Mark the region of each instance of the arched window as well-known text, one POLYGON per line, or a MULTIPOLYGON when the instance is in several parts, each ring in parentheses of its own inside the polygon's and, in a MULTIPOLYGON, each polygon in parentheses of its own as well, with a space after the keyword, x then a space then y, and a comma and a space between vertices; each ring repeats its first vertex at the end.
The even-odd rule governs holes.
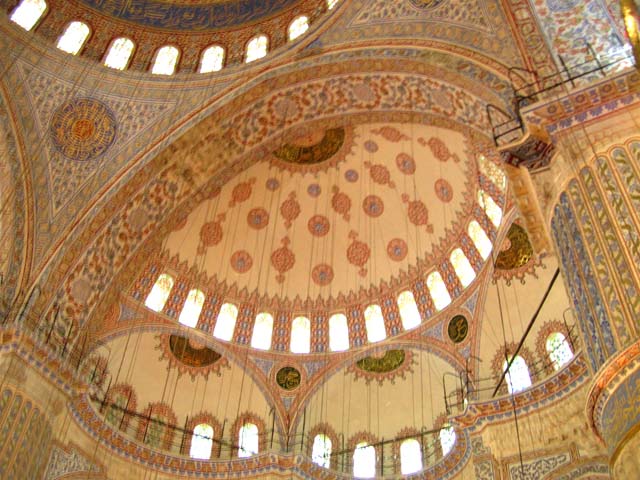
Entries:
POLYGON ((329 10, 333 9, 334 7, 338 2, 338 0, 327 0, 327 6, 329 10))
POLYGON ((110 401, 105 413, 105 420, 118 429, 122 426, 124 427, 123 422, 132 392, 117 391, 111 396, 110 401))
POLYGON ((347 319, 344 314, 339 313, 332 315, 329 319, 329 337, 330 349, 333 351, 343 351, 349 349, 349 333, 347 319))
POLYGON ((330 439, 327 435, 323 434, 319 434, 314 437, 312 452, 312 462, 322 467, 326 468, 330 468, 330 464, 332 447, 332 443, 330 439))
POLYGON ((57 47, 61 50, 71 54, 76 55, 81 49, 89 35, 90 31, 89 27, 82 22, 74 21, 69 24, 57 43, 57 47))
POLYGON ((294 319, 292 323, 290 349, 292 353, 310 353, 310 322, 308 318, 302 316, 294 319))
POLYGON ((500 225, 502 218, 502 210, 495 202, 492 197, 487 194, 484 190, 478 190, 478 202, 480 206, 484 209, 488 217, 497 229, 500 225))
POLYGON ((248 42, 246 52, 246 63, 262 58, 267 55, 268 42, 268 38, 264 35, 260 35, 253 38, 248 42))
POLYGON ((353 455, 353 476, 359 478, 371 478, 375 477, 376 469, 376 455, 375 448, 369 445, 365 442, 361 442, 356 445, 353 455))
POLYGON ((207 424, 199 424, 194 429, 191 441, 190 453, 190 457, 196 459, 201 459, 206 460, 210 459, 213 443, 213 436, 214 432, 213 427, 207 424))
POLYGON ((403 327, 406 330, 416 327, 421 323, 422 319, 413 295, 412 291, 404 291, 397 297, 397 302, 403 327))
POLYGON ((548 336, 545 346, 550 359, 553 365, 554 370, 559 370, 564 365, 568 363, 573 357, 573 352, 570 345, 563 334, 559 332, 554 332, 548 336))
POLYGON ((105 59, 104 64, 108 67, 120 70, 124 70, 128 64, 135 47, 133 41, 125 37, 120 37, 113 41, 105 59))
POLYGON ((455 248, 450 255, 450 261, 463 287, 466 287, 472 283, 476 275, 474 270, 465 254, 460 248, 455 248))
POLYGON ((239 447, 238 456, 241 458, 249 457, 258 454, 259 448, 259 434, 258 427, 254 424, 250 423, 246 423, 239 429, 239 447))
POLYGON ((421 447, 419 442, 415 439, 408 439, 403 441, 400 447, 401 473, 405 475, 411 474, 420 471, 423 467, 421 447))
POLYGON ((144 443, 154 448, 159 448, 162 446, 166 432, 167 426, 167 419, 157 414, 151 414, 144 435, 144 443))
POLYGON ((448 426, 441 429, 439 433, 439 437, 442 450, 443 456, 445 456, 450 453, 454 446, 456 441, 456 434, 453 426, 448 426))
POLYGON ((268 313, 263 312, 258 314, 255 319, 251 343, 251 346, 258 349, 267 350, 271 348, 273 325, 273 317, 268 313))
POLYGON ((172 288, 174 284, 174 280, 169 274, 164 273, 159 276, 151 290, 145 301, 145 306, 157 312, 161 312, 163 309, 165 304, 169 297, 172 288))
POLYGON ((290 41, 294 40, 306 32, 309 28, 308 17, 304 16, 300 16, 295 18, 289 26, 288 31, 288 36, 290 41))
POLYGON ((22 0, 19 4, 13 11, 10 17, 11 21, 15 22, 27 31, 31 30, 47 9, 47 5, 45 0, 22 0))
POLYGON ((238 309, 234 304, 226 303, 221 306, 216 322, 213 333, 213 336, 222 340, 229 341, 233 338, 234 331, 238 313, 238 309))
MULTIPOLYGON (((532 384, 527 364, 521 356, 516 356, 511 365, 510 369, 506 374, 505 379, 507 383, 508 390, 510 394, 516 393, 529 388, 532 384)), ((503 370, 506 370, 508 363, 506 360, 503 365, 503 370)))
POLYGON ((364 312, 365 324, 368 342, 372 343, 380 341, 386 338, 384 319, 380 306, 374 304, 367 307, 364 312))
POLYGON ((196 327, 205 300, 205 296, 203 292, 197 289, 192 289, 188 294, 188 295, 179 318, 179 323, 191 327, 196 327))
POLYGON ((479 155, 478 160, 480 170, 484 175, 492 181, 492 183, 502 191, 504 191, 506 187, 506 177, 502 169, 492 161, 487 158, 483 155, 479 155))
POLYGON ((176 47, 170 46, 164 46, 157 51, 151 72, 152 74, 167 75, 171 75, 175 72, 179 56, 179 51, 176 47))
POLYGON ((472 220, 469 224, 468 229, 468 233, 480 255, 485 260, 490 256, 492 248, 492 243, 484 230, 476 220, 472 220))
POLYGON ((435 306, 437 310, 441 310, 451 303, 451 298, 446 286, 439 272, 434 270, 427 278, 427 286, 435 306))
POLYGON ((200 67, 199 73, 207 73, 221 70, 223 66, 225 54, 224 48, 220 46, 211 46, 203 51, 200 67))

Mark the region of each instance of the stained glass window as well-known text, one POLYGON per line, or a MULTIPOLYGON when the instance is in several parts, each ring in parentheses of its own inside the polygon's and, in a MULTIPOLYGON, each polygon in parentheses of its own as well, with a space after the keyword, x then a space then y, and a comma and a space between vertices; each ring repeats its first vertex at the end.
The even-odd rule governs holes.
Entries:
POLYGON ((455 444, 456 440, 456 434, 453 426, 448 426, 441 429, 439 433, 439 437, 443 455, 446 456, 453 448, 455 444))
POLYGON ((45 12, 47 7, 46 1, 42 0, 22 0, 19 5, 15 8, 11 14, 10 19, 28 31, 32 29, 45 12))
POLYGON ((422 319, 413 295, 412 291, 404 291, 397 297, 397 302, 402 323, 405 330, 408 330, 421 324, 422 319))
POLYGON ((310 322, 308 318, 304 317, 298 317, 293 320, 292 324, 290 348, 291 352, 296 353, 310 353, 310 322))
POLYGON ((553 365, 554 370, 559 370, 564 365, 568 363, 573 357, 573 353, 568 341, 563 334, 559 332, 557 332, 550 334, 546 341, 546 350, 553 365))
POLYGON ((332 443, 329 437, 323 434, 317 434, 314 439, 312 449, 312 462, 322 467, 326 468, 330 468, 330 463, 332 447, 332 443))
POLYGON ((400 447, 401 473, 405 475, 411 474, 419 471, 423 468, 421 447, 419 442, 414 439, 408 439, 403 441, 400 447))
POLYGON ((344 314, 339 313, 331 316, 329 320, 329 335, 330 349, 333 351, 343 351, 349 349, 349 333, 347 319, 344 314))
POLYGON ((268 313, 264 312, 258 314, 255 319, 251 343, 252 347, 263 350, 268 350, 271 348, 273 325, 273 317, 268 313))
POLYGON ((240 428, 239 435, 239 448, 238 455, 241 459, 255 455, 259 452, 259 433, 258 428, 255 424, 247 423, 240 428))
POLYGON ((169 296, 175 280, 168 274, 165 273, 160 275, 156 281, 145 301, 145 305, 149 308, 157 312, 161 312, 169 296))
POLYGON ((476 220, 472 220, 469 224, 468 229, 468 233, 480 255, 485 260, 490 256, 492 248, 492 243, 484 230, 476 220))
POLYGON ((434 270, 427 278, 427 286, 435 306, 437 310, 442 310, 451 303, 451 298, 446 286, 439 272, 434 270))
POLYGON ((455 248, 450 255, 450 261, 463 287, 466 287, 472 283, 476 275, 474 270, 465 254, 460 248, 455 248))
POLYGON ((290 25, 288 31, 289 41, 294 40, 306 32, 309 28, 308 17, 304 16, 300 16, 293 20, 293 21, 290 25))
MULTIPOLYGON (((528 388, 532 385, 528 367, 524 359, 520 356, 516 356, 511 365, 509 372, 507 372, 505 378, 508 388, 509 394, 517 393, 528 388)), ((503 365, 503 370, 506 370, 508 364, 506 360, 503 365)))
POLYGON ((207 424, 199 424, 194 429, 191 441, 190 453, 190 457, 196 459, 201 459, 206 460, 210 459, 213 443, 213 436, 214 432, 213 427, 207 424))
POLYGON ((356 445, 353 456, 353 476, 359 478, 371 478, 375 477, 376 469, 376 456, 375 447, 368 445, 365 441, 356 445))
POLYGON ((224 48, 220 46, 211 46, 204 50, 201 61, 200 69, 200 73, 207 73, 221 70, 223 66, 225 54, 224 48))
POLYGON ((58 40, 57 47, 61 50, 74 55, 78 53, 81 49, 89 35, 90 31, 89 27, 82 22, 74 21, 69 24, 63 34, 58 40))
POLYGON ((213 333, 213 336, 222 340, 229 341, 233 338, 234 331, 238 313, 238 309, 234 304, 226 303, 222 305, 217 318, 213 333))
POLYGON ((478 202, 480 206, 484 209, 488 217, 494 225, 495 227, 499 227, 502 219, 502 210, 495 202, 492 197, 482 190, 478 190, 478 202))
POLYGON ((150 73, 162 75, 171 75, 175 72, 179 56, 179 51, 176 47, 170 46, 164 46, 157 51, 154 63, 150 73))
POLYGON ((194 327, 197 325, 199 317, 205 301, 205 296, 203 292, 197 289, 194 289, 189 292, 181 313, 179 317, 179 323, 190 327, 194 327))
POLYGON ((380 341, 386 338, 386 334, 383 315, 380 306, 375 304, 367 307, 364 312, 365 324, 368 341, 371 343, 380 341))
POLYGON ((336 4, 337 4, 339 0, 327 0, 327 6, 329 10, 333 9, 336 4))
POLYGON ((129 39, 121 36, 113 41, 105 59, 104 64, 108 67, 120 70, 124 70, 127 66, 134 49, 134 43, 129 39))
POLYGON ((480 170, 485 176, 491 180, 494 185, 498 187, 502 191, 504 191, 506 187, 506 177, 502 169, 492 161, 487 158, 483 155, 479 155, 478 159, 480 170))
POLYGON ((246 56, 246 63, 248 63, 264 57, 265 57, 267 53, 268 43, 268 38, 264 35, 259 35, 250 40, 247 45, 246 56))

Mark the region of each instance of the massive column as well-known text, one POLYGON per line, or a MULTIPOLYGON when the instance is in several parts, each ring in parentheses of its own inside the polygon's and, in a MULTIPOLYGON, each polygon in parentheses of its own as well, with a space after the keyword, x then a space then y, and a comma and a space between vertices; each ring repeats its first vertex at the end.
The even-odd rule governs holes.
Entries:
POLYGON ((586 413, 593 430, 605 444, 609 454, 612 478, 637 478, 640 474, 638 451, 640 443, 640 103, 637 93, 640 83, 638 73, 631 70, 536 104, 525 111, 524 118, 531 128, 544 128, 558 153, 547 167, 530 173, 532 192, 529 199, 517 199, 519 203, 532 204, 531 200, 539 205, 560 261, 560 267, 581 332, 583 348, 593 376, 586 413))

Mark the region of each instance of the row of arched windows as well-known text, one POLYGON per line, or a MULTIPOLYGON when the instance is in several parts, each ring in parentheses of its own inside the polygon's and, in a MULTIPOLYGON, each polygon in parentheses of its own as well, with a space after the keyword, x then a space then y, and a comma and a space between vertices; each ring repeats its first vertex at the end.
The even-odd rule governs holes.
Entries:
MULTIPOLYGON (((560 332, 553 332, 547 338, 545 344, 545 348, 550 362, 554 371, 558 371, 573 358, 574 353, 566 337, 560 332)), ((532 386, 532 381, 528 366, 524 358, 518 355, 513 360, 510 367, 505 376, 508 392, 514 394, 522 391, 532 386)), ((507 369, 509 361, 505 360, 503 364, 503 372, 507 369)))
MULTIPOLYGON (((372 344, 384 340, 387 336, 383 312, 379 305, 371 304, 363 311, 367 341, 372 344)), ((290 351, 294 353, 309 353, 311 344, 311 322, 306 316, 298 316, 292 320, 291 331, 290 351)), ((349 349, 349 332, 347 318, 343 313, 336 313, 329 318, 329 346, 332 351, 343 351, 349 349)), ((396 298, 403 329, 409 330, 421 324, 422 318, 412 291, 404 291, 396 298)), ((231 303, 226 303, 221 306, 212 335, 221 340, 229 341, 233 338, 238 312, 238 307, 231 303)), ((147 307, 158 312, 162 311, 169 297, 175 280, 167 273, 163 273, 158 278, 144 302, 147 307)), ((204 293, 197 288, 189 291, 178 320, 183 325, 195 328, 197 324, 206 298, 204 293)), ((258 349, 267 350, 271 348, 274 319, 272 315, 266 312, 260 312, 255 319, 251 346, 258 349)), ((452 299, 440 272, 436 270, 430 273, 426 279, 427 288, 437 310, 442 310, 451 303, 452 299)), ((476 277, 476 273, 469 260, 460 247, 451 252, 449 259, 458 278, 463 287, 470 285, 476 277)), ((476 220, 472 220, 468 227, 468 234, 483 259, 489 258, 492 248, 492 243, 484 230, 476 220)), ((495 206, 501 217, 500 207, 492 199, 484 204, 495 206)))
MULTIPOLYGON (((90 34, 90 29, 88 25, 79 21, 72 21, 67 27, 58 40, 57 47, 65 52, 75 55, 81 51, 90 34)), ((10 16, 11 20, 27 30, 31 30, 42 16, 47 8, 46 0, 22 0, 10 16)), ((113 69, 124 70, 128 65, 135 49, 134 41, 124 36, 113 40, 104 58, 104 65, 113 69)), ((172 75, 176 70, 180 57, 180 51, 176 46, 166 45, 157 50, 151 67, 151 73, 162 75, 172 75)), ((226 49, 218 45, 212 45, 204 50, 201 55, 199 73, 207 73, 221 70, 224 65, 226 49)), ((259 34, 247 42, 245 53, 245 62, 248 63, 264 57, 268 53, 269 43, 267 35, 259 34)), ((288 27, 288 39, 292 41, 304 34, 309 29, 309 17, 302 15, 295 18, 288 27)), ((330 10, 335 6, 338 0, 328 0, 327 5, 330 10)))
MULTIPOLYGON (((376 448, 366 442, 361 442, 356 445, 353 454, 353 473, 355 477, 364 478, 371 478, 375 476, 376 462, 376 448)), ((411 438, 402 441, 400 445, 400 461, 401 473, 405 475, 415 473, 423 469, 423 457, 421 444, 418 440, 411 438)), ((191 458, 209 460, 213 449, 214 428, 208 424, 200 424, 194 427, 189 454, 191 458)), ((238 432, 238 457, 245 458, 259 453, 259 437, 260 433, 257 425, 247 422, 242 425, 238 432)), ((312 462, 324 468, 330 468, 333 445, 329 436, 320 432, 313 439, 311 455, 312 462)), ((446 426, 440 430, 439 439, 443 455, 446 456, 454 447, 456 440, 456 434, 452 426, 446 426)))

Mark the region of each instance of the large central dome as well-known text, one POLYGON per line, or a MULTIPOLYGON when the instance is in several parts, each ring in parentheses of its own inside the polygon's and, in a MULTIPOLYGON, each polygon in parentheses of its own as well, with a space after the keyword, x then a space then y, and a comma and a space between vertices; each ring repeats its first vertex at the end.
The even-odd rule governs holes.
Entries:
POLYGON ((136 0, 124 2, 120 1, 88 0, 77 0, 81 3, 103 14, 122 20, 136 23, 148 27, 164 28, 175 30, 200 30, 232 28, 247 24, 253 23, 270 18, 305 2, 301 0, 179 0, 175 1, 165 0, 136 0))
POLYGON ((231 180, 195 208, 168 238, 165 248, 174 262, 205 273, 208 278, 207 288, 222 292, 238 302, 250 296, 266 306, 313 308, 334 308, 375 297, 376 292, 403 287, 428 271, 457 241, 473 214, 476 167, 470 139, 461 131, 419 124, 381 123, 313 130, 301 129, 287 136, 271 154, 231 180))

